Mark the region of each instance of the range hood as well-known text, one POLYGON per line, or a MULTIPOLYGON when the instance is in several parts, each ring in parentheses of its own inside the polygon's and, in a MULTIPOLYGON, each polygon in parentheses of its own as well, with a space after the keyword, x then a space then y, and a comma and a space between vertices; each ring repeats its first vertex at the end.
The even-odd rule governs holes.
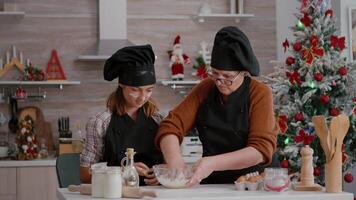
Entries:
POLYGON ((103 61, 107 59, 115 52, 122 47, 127 46, 134 45, 127 38, 127 0, 98 0, 99 24, 99 37, 97 45, 95 49, 92 54, 86 55, 82 55, 78 56, 78 60, 87 61, 103 61))

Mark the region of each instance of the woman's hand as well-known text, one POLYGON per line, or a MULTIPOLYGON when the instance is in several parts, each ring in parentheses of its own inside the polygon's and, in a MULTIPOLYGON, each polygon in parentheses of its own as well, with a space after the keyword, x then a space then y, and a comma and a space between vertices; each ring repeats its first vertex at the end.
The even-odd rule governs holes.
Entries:
POLYGON ((154 174, 152 169, 151 169, 145 164, 141 162, 135 162, 134 165, 139 175, 145 177, 144 181, 146 184, 147 185, 158 185, 159 183, 154 174))
POLYGON ((202 157, 198 162, 193 165, 193 175, 190 179, 187 184, 187 187, 191 187, 201 182, 201 180, 207 177, 214 171, 215 171, 216 166, 216 162, 214 159, 214 157, 202 157))

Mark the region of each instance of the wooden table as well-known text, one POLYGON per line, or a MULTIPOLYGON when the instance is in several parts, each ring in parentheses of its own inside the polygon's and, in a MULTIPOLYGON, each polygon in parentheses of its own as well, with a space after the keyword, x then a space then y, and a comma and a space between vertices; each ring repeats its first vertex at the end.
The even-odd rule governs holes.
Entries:
MULTIPOLYGON (((141 188, 149 190, 155 190, 159 196, 155 200, 210 200, 208 199, 215 200, 353 200, 353 194, 345 192, 339 193, 311 192, 299 192, 290 190, 282 193, 262 191, 239 191, 235 190, 235 186, 231 184, 223 184, 219 185, 201 185, 193 188, 187 189, 167 189, 162 186, 145 186, 141 188)), ((66 188, 59 188, 57 191, 58 200, 102 200, 105 198, 91 198, 91 196, 81 195, 78 193, 69 192, 66 188)))

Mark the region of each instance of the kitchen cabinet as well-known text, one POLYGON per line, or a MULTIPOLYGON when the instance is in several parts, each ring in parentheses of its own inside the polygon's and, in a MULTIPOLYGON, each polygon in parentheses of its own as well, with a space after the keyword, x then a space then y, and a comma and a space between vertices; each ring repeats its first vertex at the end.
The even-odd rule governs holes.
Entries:
POLYGON ((3 200, 16 200, 16 168, 0 168, 0 199, 3 200))
POLYGON ((0 161, 0 200, 56 200, 56 188, 59 188, 58 183, 55 166, 55 160, 53 159, 51 160, 45 160, 23 161, 0 161))

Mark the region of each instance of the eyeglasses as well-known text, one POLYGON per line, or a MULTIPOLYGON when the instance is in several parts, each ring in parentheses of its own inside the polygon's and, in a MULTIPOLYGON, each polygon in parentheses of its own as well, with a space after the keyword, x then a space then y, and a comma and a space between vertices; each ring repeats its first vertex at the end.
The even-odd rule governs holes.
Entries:
POLYGON ((215 81, 215 82, 218 81, 223 84, 227 86, 231 86, 235 80, 236 80, 240 73, 240 71, 235 74, 233 78, 220 78, 224 76, 220 74, 214 70, 210 68, 210 69, 207 70, 207 73, 208 77, 215 81))

